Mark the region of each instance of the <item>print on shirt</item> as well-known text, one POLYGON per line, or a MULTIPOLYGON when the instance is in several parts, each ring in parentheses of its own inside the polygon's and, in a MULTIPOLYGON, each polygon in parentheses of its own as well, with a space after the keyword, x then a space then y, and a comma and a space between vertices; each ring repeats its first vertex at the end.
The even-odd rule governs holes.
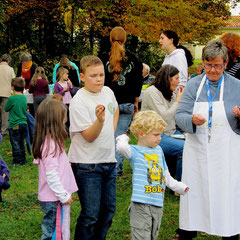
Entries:
MULTIPOLYGON (((166 185, 165 180, 164 182, 165 178, 163 175, 163 171, 159 163, 159 158, 157 154, 149 154, 149 155, 144 153, 144 156, 148 163, 149 169, 148 167, 147 177, 148 183, 151 184, 155 181, 158 181, 162 186, 163 182, 165 186, 166 185)), ((153 187, 150 185, 146 185, 145 188, 145 193, 149 193, 154 192, 152 193, 158 192, 162 192, 165 190, 159 185, 153 187)))
MULTIPOLYGON (((124 86, 126 82, 126 80, 125 75, 130 72, 131 72, 134 67, 134 63, 133 62, 129 62, 131 63, 127 65, 122 72, 119 73, 119 77, 117 81, 118 85, 120 86, 124 86)), ((106 63, 109 73, 111 73, 111 70, 109 61, 108 60, 107 65, 106 63)))

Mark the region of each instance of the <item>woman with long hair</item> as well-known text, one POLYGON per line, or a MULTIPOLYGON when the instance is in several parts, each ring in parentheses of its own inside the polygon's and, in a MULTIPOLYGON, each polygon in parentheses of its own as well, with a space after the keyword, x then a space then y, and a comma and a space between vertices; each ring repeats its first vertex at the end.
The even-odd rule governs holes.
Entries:
POLYGON ((167 55, 165 56, 164 61, 162 65, 169 64, 175 66, 179 71, 180 84, 178 85, 185 87, 188 77, 188 67, 192 65, 193 63, 193 58, 190 51, 185 47, 181 45, 179 45, 179 38, 176 32, 175 32, 171 30, 166 30, 161 33, 160 36, 159 42, 161 49, 166 51, 167 55))
MULTIPOLYGON (((115 137, 122 134, 127 132, 130 123, 134 112, 134 107, 136 112, 138 109, 138 98, 140 95, 142 84, 142 64, 136 56, 128 50, 125 49, 126 37, 126 32, 123 27, 118 26, 113 28, 110 34, 111 49, 108 60, 105 65, 105 85, 111 88, 115 95, 118 103, 120 112, 118 124, 117 129, 115 133, 115 137)), ((117 175, 121 175, 123 171, 123 162, 124 158, 120 154, 116 153, 117 165, 117 175)))
POLYGON ((142 102, 142 110, 152 110, 157 112, 164 120, 167 124, 166 130, 162 133, 162 139, 159 145, 161 146, 165 155, 175 158, 177 162, 176 169, 176 178, 179 182, 181 180, 182 168, 182 156, 184 143, 184 139, 179 137, 183 137, 180 131, 176 130, 175 115, 176 111, 182 95, 183 87, 180 87, 177 94, 174 93, 179 83, 179 71, 176 67, 167 64, 161 67, 157 74, 155 79, 151 86, 145 90, 142 102))

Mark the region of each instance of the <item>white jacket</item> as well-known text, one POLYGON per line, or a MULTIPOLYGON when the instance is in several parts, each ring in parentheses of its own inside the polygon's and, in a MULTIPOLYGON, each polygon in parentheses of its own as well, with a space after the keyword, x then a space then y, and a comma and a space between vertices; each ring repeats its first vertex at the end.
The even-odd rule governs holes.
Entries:
POLYGON ((171 65, 175 66, 179 71, 179 75, 180 81, 179 86, 183 86, 185 87, 187 82, 188 74, 188 66, 184 50, 182 49, 175 49, 171 54, 167 54, 165 57, 164 61, 162 65, 170 64, 171 65))

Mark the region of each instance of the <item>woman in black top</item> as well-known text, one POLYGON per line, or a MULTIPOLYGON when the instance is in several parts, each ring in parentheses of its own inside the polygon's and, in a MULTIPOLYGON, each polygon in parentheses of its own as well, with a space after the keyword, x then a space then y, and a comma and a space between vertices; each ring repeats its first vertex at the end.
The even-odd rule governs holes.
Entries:
MULTIPOLYGON (((138 98, 140 95, 142 84, 142 64, 139 60, 134 54, 127 50, 125 50, 126 34, 125 30, 121 27, 117 27, 113 28, 110 34, 110 41, 112 46, 109 54, 109 58, 105 65, 105 85, 111 88, 114 93, 119 106, 120 113, 119 118, 117 129, 115 133, 115 137, 127 132, 130 123, 134 112, 138 110, 138 98)), ((124 158, 120 154, 116 153, 117 165, 116 167, 117 171, 117 175, 121 175, 123 171, 123 162, 124 158)))

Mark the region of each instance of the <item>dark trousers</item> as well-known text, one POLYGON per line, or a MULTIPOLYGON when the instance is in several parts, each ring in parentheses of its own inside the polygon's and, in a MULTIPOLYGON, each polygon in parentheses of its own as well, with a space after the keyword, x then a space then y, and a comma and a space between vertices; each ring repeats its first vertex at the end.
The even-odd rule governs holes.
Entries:
POLYGON ((81 211, 76 224, 74 240, 105 240, 109 228, 110 228, 115 211, 116 205, 116 163, 89 164, 73 163, 72 167, 78 187, 78 195, 80 200, 81 206, 81 211))
POLYGON ((25 148, 24 139, 26 138, 27 130, 27 124, 20 124, 12 128, 9 129, 10 140, 12 147, 13 163, 16 164, 22 165, 26 163, 25 152, 25 148))
MULTIPOLYGON (((197 231, 188 231, 180 229, 177 229, 176 232, 177 233, 180 235, 180 240, 191 240, 197 236, 197 231)), ((239 239, 239 235, 233 235, 235 236, 226 237, 222 237, 223 240, 237 240, 239 239)))

